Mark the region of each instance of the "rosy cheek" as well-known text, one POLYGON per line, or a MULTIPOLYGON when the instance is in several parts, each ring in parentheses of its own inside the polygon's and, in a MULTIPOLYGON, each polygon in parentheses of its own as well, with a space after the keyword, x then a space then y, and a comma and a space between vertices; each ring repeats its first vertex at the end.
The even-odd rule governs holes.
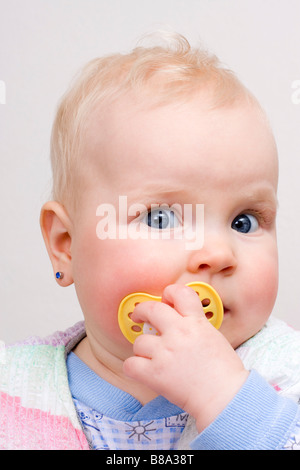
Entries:
POLYGON ((245 300, 244 305, 245 309, 250 315, 245 319, 247 323, 255 329, 256 324, 260 328, 265 323, 272 312, 277 297, 278 283, 278 269, 277 269, 276 255, 273 257, 267 258, 258 265, 256 270, 252 270, 253 276, 249 276, 249 280, 245 279, 245 285, 248 289, 244 290, 245 293, 245 300))
POLYGON ((116 294, 120 293, 122 296, 142 290, 157 295, 161 294, 164 287, 169 284, 176 281, 182 268, 180 264, 180 256, 178 253, 176 261, 174 257, 174 248, 171 243, 164 241, 132 241, 127 240, 124 244, 119 242, 112 254, 113 261, 109 269, 114 271, 115 284, 117 289, 116 294))
POLYGON ((265 264, 265 268, 260 270, 260 271, 256 285, 259 290, 259 294, 261 298, 265 300, 266 306, 272 309, 277 296, 278 286, 278 270, 277 257, 270 260, 270 262, 265 264))

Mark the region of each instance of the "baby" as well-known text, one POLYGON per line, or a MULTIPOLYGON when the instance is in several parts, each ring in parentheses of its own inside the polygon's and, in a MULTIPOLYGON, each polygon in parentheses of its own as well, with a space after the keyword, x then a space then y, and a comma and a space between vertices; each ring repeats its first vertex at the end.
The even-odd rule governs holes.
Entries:
MULTIPOLYGON (((44 405, 43 412, 66 420, 70 435, 45 445, 46 439, 35 446, 41 448, 156 449, 192 448, 197 449, 274 448, 293 447, 299 438, 300 416, 296 402, 300 396, 299 334, 278 320, 269 320, 277 294, 278 270, 276 227, 278 164, 276 146, 269 124, 258 102, 233 74, 206 52, 192 49, 184 38, 175 36, 171 45, 136 49, 129 55, 116 55, 94 60, 85 67, 60 104, 52 132, 53 200, 44 204, 41 214, 41 227, 57 281, 62 287, 74 283, 85 321, 51 340, 35 342, 61 351, 61 371, 67 363, 68 378, 64 378, 64 407, 44 405), (123 297, 135 291, 163 297, 161 302, 151 301, 138 304, 131 315, 134 322, 147 322, 157 330, 158 335, 142 334, 132 344, 123 336, 118 321, 118 307, 123 297), (219 293, 224 307, 224 318, 219 331, 205 317, 199 296, 186 284, 197 281, 208 283, 219 293), (203 227, 203 236, 199 236, 199 224, 203 227)), ((34 401, 30 408, 41 409, 34 401)))

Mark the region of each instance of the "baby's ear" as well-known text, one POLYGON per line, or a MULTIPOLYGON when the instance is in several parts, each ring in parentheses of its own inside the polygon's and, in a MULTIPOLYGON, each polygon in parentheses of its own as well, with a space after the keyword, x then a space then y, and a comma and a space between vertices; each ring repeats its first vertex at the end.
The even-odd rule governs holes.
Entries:
POLYGON ((40 218, 40 225, 47 250, 54 270, 54 275, 59 272, 58 280, 59 284, 63 286, 67 286, 73 283, 72 270, 71 242, 72 226, 71 221, 65 208, 59 203, 55 201, 49 201, 42 206, 40 218))

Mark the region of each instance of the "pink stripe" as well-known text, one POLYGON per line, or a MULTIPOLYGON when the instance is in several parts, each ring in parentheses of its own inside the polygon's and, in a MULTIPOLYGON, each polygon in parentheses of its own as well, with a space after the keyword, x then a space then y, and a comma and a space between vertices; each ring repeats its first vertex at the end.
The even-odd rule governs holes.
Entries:
POLYGON ((63 416, 56 416, 42 410, 31 408, 26 408, 21 405, 21 399, 18 397, 13 397, 1 392, 0 393, 0 449, 47 450, 88 450, 89 446, 82 430, 74 428, 69 419, 63 416))

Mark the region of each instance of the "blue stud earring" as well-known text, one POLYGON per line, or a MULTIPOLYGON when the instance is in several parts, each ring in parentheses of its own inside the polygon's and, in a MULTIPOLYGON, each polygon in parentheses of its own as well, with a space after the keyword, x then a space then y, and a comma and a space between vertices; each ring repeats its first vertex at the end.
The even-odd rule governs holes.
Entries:
POLYGON ((62 272, 56 272, 56 279, 61 280, 63 279, 64 275, 62 272))

